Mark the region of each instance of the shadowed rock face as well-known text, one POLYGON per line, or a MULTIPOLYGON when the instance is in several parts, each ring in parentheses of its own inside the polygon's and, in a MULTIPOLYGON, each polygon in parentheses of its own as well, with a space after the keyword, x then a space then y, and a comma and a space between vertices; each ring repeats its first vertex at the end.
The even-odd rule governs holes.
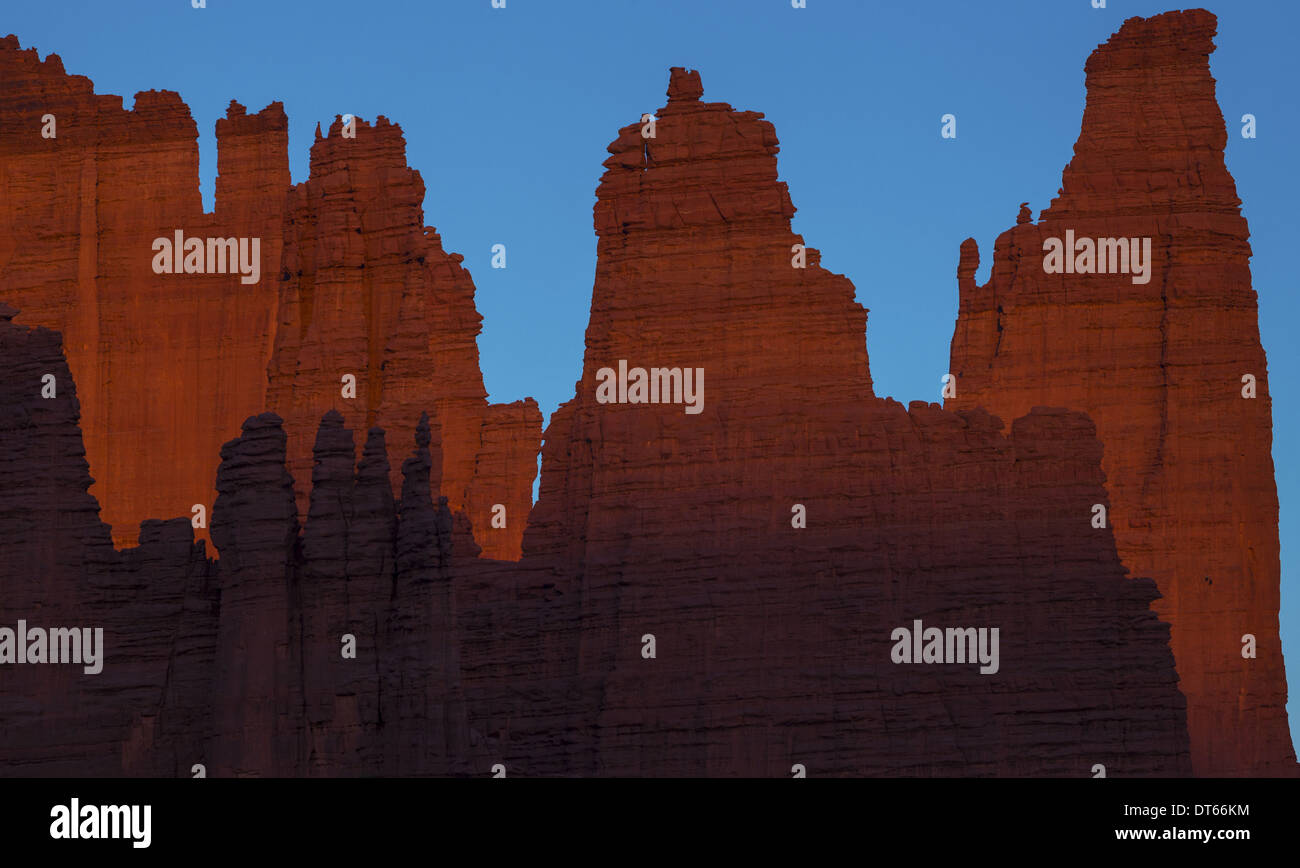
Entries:
POLYGON ((11 307, 0 308, 0 362, 11 375, 0 379, 0 621, 12 630, 22 618, 33 628, 88 627, 103 630, 102 670, 90 675, 82 665, 5 662, 6 689, 0 697, 0 772, 6 775, 111 776, 191 776, 199 764, 207 775, 447 774, 467 771, 465 712, 459 698, 459 668, 450 621, 452 517, 445 500, 430 500, 429 428, 420 423, 415 457, 407 463, 400 515, 391 494, 382 430, 371 431, 360 466, 353 470, 352 436, 333 413, 320 426, 312 511, 300 536, 280 419, 270 413, 246 419, 241 436, 223 446, 211 532, 226 553, 220 562, 208 559, 187 518, 141 523, 139 546, 117 552, 97 512, 78 427, 79 401, 55 332, 16 325, 11 307), (41 397, 46 373, 55 376, 56 396, 41 397), (355 657, 342 653, 348 635, 355 641, 355 657))
POLYGON ((449 774, 466 770, 465 713, 458 686, 460 670, 451 615, 452 516, 443 497, 435 507, 430 494, 429 420, 423 417, 415 429, 415 452, 403 465, 402 499, 395 505, 389 488, 383 430, 371 429, 360 466, 354 466, 352 434, 333 411, 321 421, 314 448, 315 468, 307 523, 300 540, 280 418, 271 413, 246 420, 242 436, 224 447, 214 534, 230 552, 221 560, 222 593, 215 677, 216 729, 210 744, 215 774, 262 775, 449 774))
POLYGON ((1087 412, 1104 445, 1103 461, 1116 546, 1131 574, 1154 577, 1162 595, 1152 606, 1172 627, 1172 647, 1188 712, 1194 769, 1202 775, 1292 774, 1296 764, 1286 719, 1286 683, 1278 631, 1279 586, 1278 505, 1271 454, 1272 424, 1267 365, 1259 337, 1256 295, 1251 286, 1249 233, 1223 154, 1227 135, 1208 66, 1217 20, 1208 12, 1195 10, 1129 21, 1087 60, 1088 97, 1081 130, 1058 196, 1033 224, 1027 218, 997 238, 990 281, 980 287, 973 279, 980 257, 974 240, 962 243, 959 270, 960 310, 952 343, 951 371, 957 376, 957 393, 947 408, 984 408, 1011 419, 1043 403, 1087 412), (1150 238, 1152 255, 1148 284, 1135 284, 1130 274, 1046 274, 1043 243, 1069 231, 1077 238, 1150 238), (1257 398, 1242 398, 1245 374, 1256 379, 1257 398), (1242 657, 1244 634, 1255 636, 1256 657, 1242 657))
POLYGON ((291 469, 300 483, 296 502, 305 514, 315 425, 325 411, 338 408, 355 426, 388 425, 405 444, 422 412, 434 413, 434 438, 448 443, 435 470, 454 511, 465 514, 487 556, 517 559, 536 472, 542 418, 533 400, 488 405, 477 361, 476 337, 480 329, 470 276, 422 219, 423 182, 406 166, 401 131, 383 119, 373 128, 360 121, 356 139, 343 139, 340 124, 312 150, 312 178, 290 187, 286 114, 278 101, 252 116, 235 101, 217 123, 218 169, 214 210, 205 214, 199 193, 197 129, 186 105, 174 91, 140 92, 127 112, 121 97, 95 94, 89 78, 67 75, 57 54, 43 60, 11 35, 0 41, 0 175, 12 179, 0 200, 0 298, 21 310, 20 322, 59 330, 81 391, 86 450, 103 514, 117 546, 136 544, 136 526, 147 517, 189 514, 196 503, 211 513, 219 451, 248 415, 270 408, 285 418, 291 469), (234 263, 223 273, 154 274, 154 239, 173 239, 177 229, 188 238, 260 238, 260 281, 245 285, 234 263), (356 399, 343 399, 341 376, 357 377, 356 399), (492 506, 507 507, 507 527, 491 528, 492 506))
MULTIPOLYGON (((5 382, 0 502, 5 625, 36 610, 48 625, 102 625, 107 635, 104 672, 90 677, 74 667, 18 667, 0 710, 10 735, 0 753, 8 774, 189 775, 197 763, 210 775, 481 774, 499 761, 518 774, 784 775, 796 761, 821 774, 1087 774, 1098 761, 1116 774, 1181 774, 1188 771, 1183 701, 1176 687, 1166 628, 1149 610, 1152 583, 1124 578, 1109 534, 1086 532, 1074 515, 1103 495, 1098 442, 1086 417, 1063 411, 1035 411, 1004 436, 994 417, 869 400, 857 447, 835 455, 804 449, 791 458, 809 472, 834 463, 852 491, 807 476, 798 495, 810 511, 808 528, 795 529, 784 509, 763 517, 732 495, 709 505, 759 529, 699 536, 629 526, 616 553, 601 522, 589 522, 590 536, 516 564, 476 559, 468 537, 458 537, 445 497, 433 502, 429 420, 418 421, 399 502, 391 497, 382 431, 371 430, 360 465, 353 465, 353 435, 332 412, 318 426, 310 509, 300 534, 281 420, 272 413, 250 418, 222 451, 212 529, 224 558, 208 561, 184 519, 144 523, 140 547, 116 552, 96 515, 77 430, 75 393, 54 332, 29 329, 0 321, 0 356, 18 376, 5 382), (998 626, 1001 636, 998 673, 981 676, 977 667, 891 664, 891 631, 918 618, 933 626, 998 626), (38 370, 68 379, 62 398, 40 399, 38 370), (641 656, 646 633, 657 639, 654 659, 641 656)), ((688 489, 669 508, 704 515, 698 493, 688 489)), ((708 419, 692 437, 718 436, 708 419)))
POLYGON ((12 323, 13 308, 0 307, 0 445, 0 624, 14 631, 20 618, 36 628, 98 628, 104 631, 100 673, 91 675, 79 664, 4 663, 5 689, 0 694, 0 769, 6 775, 88 776, 134 774, 186 774, 208 738, 216 603, 213 566, 204 556, 204 543, 194 543, 189 520, 147 521, 141 524, 139 547, 115 552, 107 526, 99 520, 78 423, 80 407, 76 385, 60 350, 59 334, 42 328, 31 329, 12 323), (54 397, 42 397, 47 374, 53 377, 54 397))
POLYGON ((139 548, 115 552, 89 489, 74 387, 55 333, 0 320, 0 425, 0 627, 41 605, 42 617, 108 628, 105 674, 47 680, 15 665, 17 690, 0 695, 0 770, 12 774, 188 774, 197 762, 211 775, 485 774, 499 762, 513 775, 786 775, 799 763, 812 775, 999 775, 1122 776, 1190 774, 1187 714, 1154 581, 1126 574, 1111 529, 1091 526, 1095 503, 1121 514, 1096 424, 1079 409, 1031 405, 1013 414, 900 403, 873 395, 864 337, 866 317, 847 278, 829 273, 789 226, 795 208, 777 173, 777 135, 762 115, 704 101, 699 74, 674 68, 653 139, 631 124, 611 145, 594 212, 599 254, 581 380, 547 430, 540 499, 530 515, 519 563, 479 558, 483 526, 456 504, 478 477, 448 474, 454 456, 521 449, 509 422, 491 436, 446 421, 473 417, 477 386, 420 399, 432 325, 447 307, 472 312, 472 296, 434 303, 425 268, 396 253, 427 239, 395 126, 359 126, 355 141, 332 132, 313 148, 313 179, 289 195, 283 297, 271 372, 274 412, 246 417, 240 435, 221 446, 211 529, 222 560, 210 562, 181 519, 144 524, 139 548), (896 631, 920 620, 925 627, 999 629, 997 672, 981 673, 979 663, 895 663, 896 631), (683 402, 609 403, 598 389, 619 366, 703 371, 698 414, 683 402), (359 365, 355 407, 311 391, 339 388, 339 365, 359 365), (356 291, 342 262, 383 271, 385 279, 356 291), (69 381, 54 400, 40 398, 41 371, 69 381), (379 286, 404 286, 397 315, 379 286), (352 206, 367 216, 359 236, 347 227, 352 206), (321 324, 352 304, 360 318, 321 324))

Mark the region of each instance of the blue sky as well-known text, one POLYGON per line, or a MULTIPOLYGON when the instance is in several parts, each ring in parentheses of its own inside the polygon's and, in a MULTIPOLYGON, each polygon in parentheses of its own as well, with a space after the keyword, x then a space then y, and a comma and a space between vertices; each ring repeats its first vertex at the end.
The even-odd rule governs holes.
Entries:
MULTIPOLYGON (((410 163, 426 182, 425 218, 473 273, 485 326, 479 341, 485 383, 494 402, 534 396, 547 415, 571 396, 580 368, 596 259, 591 210, 606 151, 618 128, 663 105, 670 65, 700 70, 707 99, 766 113, 781 141, 779 168, 798 210, 793 228, 822 253, 824 267, 849 276, 870 313, 867 340, 877 395, 936 401, 956 314, 958 245, 968 236, 980 242, 985 280, 996 235, 1013 224, 1021 200, 1038 213, 1057 191, 1083 116, 1085 59, 1127 18, 1179 8, 1169 3, 1111 0, 1099 11, 1087 0, 807 0, 807 9, 792 9, 789 0, 509 0, 502 11, 486 0, 268 2, 264 0, 210 0, 198 11, 186 0, 9 3, 1 29, 18 34, 23 46, 60 54, 69 73, 89 75, 100 94, 176 89, 199 124, 203 200, 211 208, 216 162, 214 126, 233 97, 254 111, 282 99, 290 120, 290 162, 294 182, 305 180, 315 125, 347 112, 369 120, 382 113, 404 127, 410 163), (940 140, 939 117, 950 112, 958 116, 958 140, 940 140), (507 244, 508 269, 490 269, 491 246, 507 244)), ((1300 345, 1288 333, 1300 313, 1293 259, 1300 188, 1293 155, 1300 128, 1292 91, 1300 72, 1294 41, 1300 6, 1290 0, 1224 0, 1206 4, 1220 19, 1211 65, 1230 132, 1226 156, 1252 230, 1252 268, 1270 374, 1282 545, 1282 631, 1293 696, 1300 691, 1300 456, 1286 449, 1300 430, 1300 345), (1236 120, 1249 111, 1258 117, 1258 139, 1242 140, 1236 120)), ((1300 741, 1300 707, 1291 702, 1293 729, 1300 741)))

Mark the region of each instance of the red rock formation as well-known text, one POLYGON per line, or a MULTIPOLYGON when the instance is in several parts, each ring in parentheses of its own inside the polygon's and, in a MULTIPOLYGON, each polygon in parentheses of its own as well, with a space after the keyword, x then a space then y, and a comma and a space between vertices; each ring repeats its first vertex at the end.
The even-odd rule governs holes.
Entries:
POLYGON ((1102 498, 1099 445, 1086 417, 1047 411, 1017 421, 1008 436, 989 415, 901 405, 872 396, 864 341, 865 315, 848 280, 824 271, 810 248, 805 268, 792 268, 791 199, 777 176, 775 132, 760 114, 700 101, 699 75, 676 68, 652 139, 631 124, 611 146, 594 213, 599 255, 582 378, 576 396, 557 411, 546 434, 540 499, 530 518, 521 570, 480 571, 459 587, 466 694, 472 703, 471 740, 521 774, 783 775, 800 762, 813 774, 1085 774, 1098 761, 1117 774, 1183 774, 1181 706, 1161 625, 1148 611, 1153 585, 1125 580, 1110 542, 1073 518, 1102 498), (916 619, 949 625, 999 625, 1007 653, 999 676, 982 676, 969 667, 895 665, 890 658, 891 631, 916 619), (630 366, 700 368, 706 373, 702 413, 686 413, 682 404, 604 404, 596 398, 600 368, 630 366), (807 509, 807 528, 791 526, 796 504, 807 509), (655 636, 656 657, 643 656, 647 634, 655 636))
POLYGON ((197 502, 210 514, 218 450, 249 413, 262 409, 277 297, 274 280, 280 256, 281 217, 288 183, 287 122, 279 102, 250 117, 236 102, 217 126, 220 174, 214 214, 204 214, 198 190, 197 128, 178 95, 165 90, 139 93, 133 111, 124 111, 120 97, 94 94, 89 78, 67 75, 57 54, 40 61, 35 49, 21 50, 15 36, 0 40, 0 174, 7 182, 0 204, 0 296, 22 311, 21 321, 62 331, 69 363, 80 384, 87 453, 99 499, 118 545, 135 543, 138 523, 148 517, 188 515, 197 502), (261 237, 262 281, 248 285, 236 274, 154 274, 152 241, 178 230, 195 237, 261 237))
POLYGON ((1256 295, 1250 284, 1248 228, 1223 155, 1226 133, 1208 64, 1217 19, 1203 10, 1131 19, 1087 60, 1087 103, 1073 159, 1065 169, 1060 194, 1033 224, 1026 218, 997 238, 990 282, 979 287, 973 279, 980 258, 974 240, 963 242, 958 273, 960 309, 952 344, 951 370, 957 377, 957 394, 946 407, 981 407, 1010 418, 1043 404, 1086 410, 1098 427, 1118 552, 1132 574, 1155 577, 1162 595, 1155 610, 1172 625, 1172 646, 1188 710, 1194 768, 1201 775, 1291 774, 1296 766, 1286 718, 1286 684, 1278 632, 1279 556, 1268 372, 1258 333, 1256 295), (1151 282, 1137 285, 1129 274, 1047 274, 1044 267, 1044 241, 1072 230, 1077 238, 1151 238, 1151 282), (1257 380, 1257 398, 1243 399, 1243 375, 1257 380), (1242 657, 1244 634, 1258 642, 1254 660, 1242 657))
MULTIPOLYGON (((312 442, 320 415, 331 409, 341 412, 350 424, 385 427, 391 443, 409 443, 420 415, 428 411, 435 424, 435 487, 449 498, 452 509, 468 514, 475 539, 486 557, 517 559, 532 495, 541 431, 541 414, 532 398, 507 405, 487 404, 475 342, 482 323, 473 303, 474 286, 459 254, 444 253, 437 232, 423 224, 424 181, 405 163, 405 143, 399 127, 380 117, 374 126, 357 119, 354 138, 344 136, 341 118, 312 146, 311 179, 293 189, 287 221, 280 327, 271 368, 267 404, 286 420, 291 473, 301 481, 310 477, 312 442), (493 505, 505 505, 505 528, 492 526, 493 505), (355 398, 343 395, 343 376, 355 377, 355 398)), ((298 490, 300 512, 306 508, 306 486, 298 490)), ((396 491, 398 459, 391 462, 396 491)))
MULTIPOLYGON (((1245 225, 1222 160, 1223 131, 1205 64, 1214 19, 1189 13, 1130 24, 1089 63, 1089 115, 1061 197, 1038 225, 1026 214, 999 240, 992 282, 976 288, 974 242, 962 245, 962 318, 953 344, 959 403, 1003 405, 1010 427, 980 407, 902 406, 873 395, 864 338, 866 311, 789 228, 794 205, 777 175, 775 129, 758 114, 703 101, 699 75, 676 68, 652 139, 635 122, 611 146, 594 213, 599 253, 582 379, 547 431, 542 491, 516 564, 472 556, 510 554, 510 537, 491 527, 490 504, 502 502, 516 534, 536 443, 536 405, 488 406, 473 346, 479 323, 468 275, 423 224, 420 176, 406 167, 400 130, 383 120, 316 141, 311 179, 289 192, 268 403, 285 416, 253 415, 221 450, 212 520, 222 562, 210 562, 183 519, 142 524, 139 547, 117 552, 99 517, 78 429, 78 386, 52 331, 24 327, 0 306, 0 491, 0 626, 38 609, 51 624, 104 624, 111 654, 96 681, 19 667, 0 701, 0 770, 42 774, 185 774, 200 761, 215 775, 480 774, 499 761, 513 774, 783 775, 800 763, 813 775, 1087 775, 1100 762, 1111 776, 1189 773, 1187 715, 1160 606, 1180 626, 1178 662, 1197 709, 1200 771, 1287 771, 1277 726, 1285 691, 1276 644, 1276 539, 1264 366, 1248 279, 1245 225), (1042 238, 1059 228, 1089 235, 1158 238, 1152 284, 1041 274, 1042 238), (919 619, 929 626, 1000 629, 999 669, 892 662, 893 630, 919 619), (699 402, 606 403, 601 381, 620 366, 690 370, 699 402), (1220 644, 1250 631, 1259 639, 1260 658, 1233 663, 1220 644), (1116 543, 1131 567, 1141 558, 1166 584, 1127 576, 1116 543), (1187 579, 1190 551, 1212 566, 1202 588, 1187 579), (1163 94, 1135 124, 1113 110, 1163 94), (1111 508, 1116 530, 1090 526, 1094 503, 1111 508), (1240 399, 1241 373, 1259 377, 1260 398, 1240 399), (40 397, 43 372, 61 383, 57 398, 40 397), (342 375, 356 375, 357 398, 342 397, 342 375), (357 658, 339 653, 343 633, 356 637, 357 658), (359 465, 353 430, 369 429, 359 465)), ((175 96, 142 95, 130 114, 6 41, 3 101, 36 125, 45 102, 92 106, 93 146, 75 143, 58 176, 44 169, 26 125, 0 128, 5 176, 37 179, 2 205, 1 224, 25 243, 1 246, 7 298, 33 296, 78 336, 92 396, 147 397, 99 368, 152 360, 171 403, 199 382, 156 347, 123 282, 143 276, 123 248, 176 215, 160 202, 139 208, 112 179, 141 164, 169 191, 189 176, 194 127, 175 96), (68 213, 46 213, 43 195, 56 195, 68 213), (62 227, 49 241, 26 225, 62 227)), ((177 204, 179 216, 246 223, 278 183, 280 152, 237 105, 219 129, 230 142, 214 216, 177 204)), ((103 402, 86 423, 110 471, 119 430, 144 443, 166 431, 208 433, 193 419, 129 429, 103 402)), ((222 344, 183 329, 193 312, 150 270, 142 298, 192 349, 222 344)), ((269 327, 238 333, 251 353, 272 353, 269 327)), ((239 397, 243 374, 216 391, 239 397)))
POLYGON ((352 435, 337 412, 328 414, 318 428, 309 514, 299 548, 293 481, 285 471, 286 437, 278 417, 269 413, 247 419, 241 437, 224 446, 212 534, 225 553, 218 567, 221 596, 211 693, 214 721, 207 749, 213 776, 303 776, 464 774, 470 771, 465 704, 460 689, 461 666, 452 608, 453 519, 445 497, 433 502, 429 421, 422 417, 414 431, 414 453, 403 463, 401 497, 396 503, 391 492, 383 430, 371 429, 360 465, 355 464, 352 435))
POLYGON ((305 510, 315 424, 328 408, 364 413, 355 424, 394 424, 393 442, 408 443, 421 412, 433 412, 443 447, 437 474, 454 510, 467 514, 484 555, 517 559, 536 472, 542 418, 533 400, 489 406, 477 362, 476 336, 481 327, 470 276, 422 220, 423 183, 406 165, 401 130, 381 119, 378 129, 359 121, 359 139, 343 140, 339 131, 313 148, 313 179, 290 190, 286 116, 279 102, 252 116, 236 102, 217 124, 218 172, 214 212, 204 214, 198 191, 197 128, 177 93, 138 93, 134 111, 124 111, 120 97, 94 95, 89 78, 66 75, 57 54, 43 61, 11 36, 0 42, 0 175, 11 180, 0 206, 0 296, 22 310, 22 321, 64 333, 70 365, 81 383, 86 446, 97 494, 118 545, 134 544, 138 522, 148 517, 190 514, 195 503, 211 512, 219 446, 239 431, 241 420, 270 406, 286 417, 300 512, 305 510), (260 282, 245 285, 238 274, 154 274, 152 241, 180 229, 187 237, 260 238, 260 282), (341 401, 339 378, 344 369, 359 377, 356 402, 341 401), (506 506, 506 527, 492 527, 493 505, 506 506), (42 137, 47 114, 55 117, 54 138, 42 137), (282 237, 292 242, 281 271, 282 237), (320 202, 324 191, 341 198, 320 202))
POLYGON ((10 590, 0 620, 53 601, 78 621, 108 619, 123 646, 111 680, 54 693, 30 683, 0 698, 0 716, 20 738, 0 749, 0 767, 50 775, 92 756, 79 772, 183 774, 197 761, 215 775, 483 773, 499 762, 514 774, 783 775, 799 762, 812 774, 1089 775, 1097 762, 1116 775, 1187 773, 1186 728, 1165 626, 1149 610, 1154 583, 1124 578, 1110 533, 1081 526, 1076 514, 1105 497, 1093 424, 1078 412, 1034 411, 1005 433, 988 413, 901 405, 871 396, 863 340, 865 314, 846 279, 824 272, 810 249, 805 269, 790 269, 790 199, 776 177, 776 135, 761 116, 698 101, 699 79, 676 69, 653 149, 629 126, 614 144, 596 210, 600 255, 583 380, 550 429, 542 497, 521 564, 458 556, 458 529, 444 497, 434 504, 436 457, 457 449, 420 418, 394 503, 382 432, 371 430, 360 466, 341 414, 329 413, 316 431, 310 504, 301 536, 283 426, 273 413, 252 417, 222 451, 212 525, 222 562, 203 560, 183 520, 146 526, 140 548, 115 553, 97 519, 78 445, 75 392, 46 405, 35 390, 41 369, 68 376, 53 333, 0 322, 0 361, 17 372, 0 390, 0 584, 10 590), (707 370, 701 413, 679 404, 613 405, 594 400, 598 370, 617 357, 707 370), (920 618, 932 625, 1000 628, 999 670, 891 663, 892 630, 920 618), (66 744, 67 727, 39 728, 77 712, 92 725, 75 745, 66 744), (340 655, 341 630, 356 635, 357 658, 340 655), (807 527, 791 524, 793 505, 807 508, 807 527), (192 577, 182 586, 160 581, 168 572, 192 577), (656 655, 643 655, 646 633, 656 636, 656 655))

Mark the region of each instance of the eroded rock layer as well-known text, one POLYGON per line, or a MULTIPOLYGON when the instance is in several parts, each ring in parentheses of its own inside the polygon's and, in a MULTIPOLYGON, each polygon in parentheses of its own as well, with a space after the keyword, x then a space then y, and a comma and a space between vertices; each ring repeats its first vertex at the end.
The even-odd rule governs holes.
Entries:
MULTIPOLYGON (((875 399, 869 386, 862 310, 847 279, 825 272, 810 248, 803 268, 792 268, 791 200, 776 175, 777 137, 761 116, 699 101, 699 76, 676 69, 653 147, 631 125, 612 146, 595 212, 600 254, 583 380, 548 432, 543 492, 520 564, 483 560, 439 492, 436 456, 449 450, 426 414, 417 420, 394 500, 384 431, 371 429, 360 461, 342 413, 327 412, 314 434, 312 483, 301 533, 287 432, 276 414, 253 416, 222 450, 212 524, 219 565, 188 543, 181 518, 165 564, 113 550, 88 494, 72 394, 45 435, 28 418, 44 409, 34 369, 61 367, 55 334, 5 323, 2 335, 20 373, 5 398, 18 455, 0 454, 0 471, 50 480, 44 523, 0 536, 23 541, 2 563, 15 600, 36 606, 45 559, 65 565, 67 619, 109 623, 125 643, 150 638, 113 676, 133 689, 129 699, 93 702, 101 683, 86 675, 55 694, 35 687, 6 697, 4 720, 27 720, 26 739, 35 739, 43 702, 93 707, 90 743, 105 773, 186 774, 200 763, 210 775, 481 774, 499 764, 519 774, 786 775, 798 764, 815 774, 1090 774, 1099 762, 1118 775, 1187 773, 1186 722, 1164 625, 1150 611, 1153 583, 1125 578, 1108 531, 1094 532, 1075 517, 1104 496, 1099 444, 1087 417, 1066 411, 1035 410, 1005 433, 996 417, 875 399), (897 663, 896 629, 927 626, 999 632, 996 657, 897 663), (654 404, 597 401, 597 380, 619 362, 690 369, 692 387, 654 404), (105 610, 102 574, 171 589, 133 628, 105 610), (194 575, 187 586, 168 586, 151 568, 194 575), (79 546, 58 546, 62 527, 80 522, 79 546)), ((50 738, 47 753, 13 753, 30 773, 57 773, 75 752, 50 738)), ((26 522, 21 498, 11 495, 0 523, 26 522)))
POLYGON ((996 240, 990 281, 976 285, 979 252, 973 239, 962 243, 959 270, 960 309, 952 343, 951 371, 958 380, 951 408, 983 407, 1009 419, 1044 404, 1083 410, 1096 422, 1112 509, 1109 518, 1121 558, 1133 575, 1154 577, 1163 596, 1152 605, 1172 627, 1172 646, 1188 710, 1194 767, 1200 775, 1292 774, 1296 763, 1286 718, 1286 683, 1278 631, 1279 585, 1278 504, 1271 453, 1272 424, 1267 365, 1259 337, 1256 295, 1251 286, 1249 232, 1224 155, 1227 134, 1208 66, 1217 20, 1208 12, 1195 10, 1129 21, 1087 60, 1087 101, 1080 134, 1057 196, 1034 224, 1028 214, 996 240), (1113 273, 1047 273, 1050 239, 1066 240, 1068 232, 1106 251, 1113 273), (1149 238, 1151 258, 1145 284, 1130 258, 1149 238), (1129 253, 1099 239, 1133 239, 1129 253), (1254 397, 1244 397, 1246 375, 1254 378, 1254 397), (1243 655, 1251 636, 1255 656, 1243 655))

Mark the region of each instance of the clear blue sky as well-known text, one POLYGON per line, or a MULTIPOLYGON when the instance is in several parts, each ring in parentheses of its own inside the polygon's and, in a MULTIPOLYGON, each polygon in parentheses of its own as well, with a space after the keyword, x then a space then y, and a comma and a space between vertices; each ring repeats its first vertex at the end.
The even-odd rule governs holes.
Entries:
MULTIPOLYGON (((663 105, 670 65, 700 69, 707 99, 767 113, 781 139, 780 170, 798 209, 793 228, 823 254, 823 266, 850 277, 869 316, 868 346, 877 395, 936 401, 958 304, 955 272, 961 240, 976 237, 984 259, 978 279, 986 280, 995 236, 1014 223, 1019 202, 1028 200, 1036 215, 1055 194, 1079 130, 1084 101, 1083 61, 1127 18, 1180 7, 1143 0, 1108 0, 1106 10, 1092 10, 1090 0, 810 0, 798 11, 786 0, 513 0, 501 11, 484 0, 278 2, 274 0, 211 0, 199 11, 186 0, 43 0, 8 4, 0 29, 18 34, 23 46, 60 54, 69 72, 90 76, 99 92, 132 96, 148 88, 177 90, 199 124, 203 200, 211 208, 216 164, 214 125, 233 97, 254 111, 282 99, 290 120, 290 162, 294 181, 305 180, 315 125, 347 112, 370 120, 382 113, 403 126, 410 161, 427 183, 426 223, 438 228, 448 250, 463 253, 478 287, 477 304, 486 321, 479 343, 486 386, 495 402, 534 396, 547 416, 572 393, 579 375, 596 257, 591 210, 606 151, 618 128, 663 105), (939 139, 939 116, 958 115, 958 140, 939 139), (494 243, 507 244, 508 269, 488 267, 494 243)), ((1300 5, 1290 0, 1221 0, 1205 4, 1220 17, 1212 69, 1230 132, 1227 159, 1250 223, 1263 343, 1269 359, 1282 542, 1282 632, 1293 696, 1300 693, 1300 459, 1288 446, 1300 430, 1300 345, 1289 333, 1299 317, 1294 259, 1300 189, 1293 158, 1300 131, 1293 90, 1300 77, 1295 41, 1300 5), (1258 139, 1242 140, 1236 119, 1248 111, 1258 116, 1258 139)), ((1300 706, 1291 702, 1293 729, 1300 736, 1300 706)))

